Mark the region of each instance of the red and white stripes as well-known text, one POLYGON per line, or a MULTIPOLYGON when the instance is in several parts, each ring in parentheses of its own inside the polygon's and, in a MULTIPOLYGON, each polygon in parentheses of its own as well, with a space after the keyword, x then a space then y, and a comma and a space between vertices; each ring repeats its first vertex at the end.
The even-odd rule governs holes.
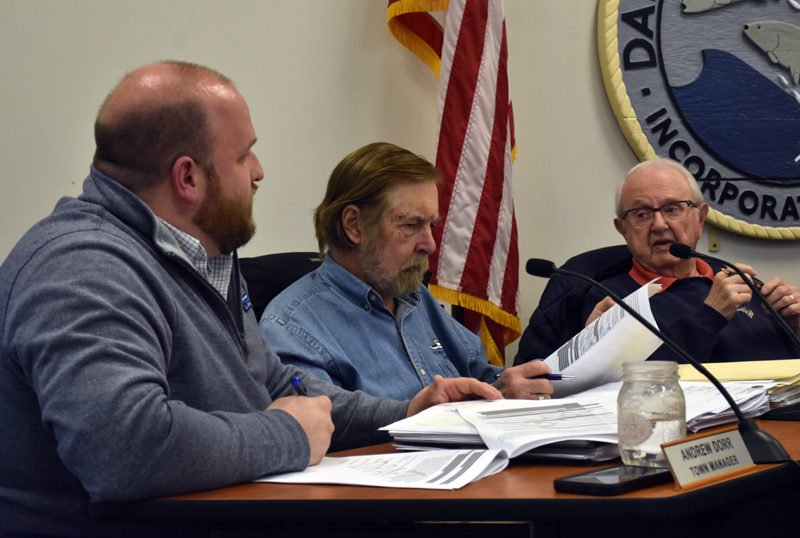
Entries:
POLYGON ((431 290, 436 297, 475 312, 473 330, 480 331, 492 363, 503 364, 502 349, 521 334, 518 314, 518 275, 519 259, 511 180, 512 153, 514 149, 513 118, 508 84, 507 61, 508 54, 502 0, 455 0, 435 2, 394 0, 389 3, 389 20, 392 27, 392 10, 409 14, 420 8, 445 7, 447 11, 440 52, 436 50, 438 39, 416 37, 424 43, 420 57, 440 76, 438 101, 439 129, 436 165, 442 173, 439 206, 443 219, 435 234, 439 248, 431 258, 432 277, 431 290), (438 62, 431 62, 431 55, 438 52, 438 62))

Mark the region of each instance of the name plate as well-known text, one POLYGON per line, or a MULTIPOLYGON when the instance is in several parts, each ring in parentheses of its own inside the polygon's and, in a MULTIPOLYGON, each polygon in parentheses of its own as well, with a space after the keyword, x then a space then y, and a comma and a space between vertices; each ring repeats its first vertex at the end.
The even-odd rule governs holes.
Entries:
POLYGON ((679 488, 695 487, 743 472, 755 466, 738 429, 734 427, 725 431, 704 436, 670 442, 662 445, 664 454, 679 488))

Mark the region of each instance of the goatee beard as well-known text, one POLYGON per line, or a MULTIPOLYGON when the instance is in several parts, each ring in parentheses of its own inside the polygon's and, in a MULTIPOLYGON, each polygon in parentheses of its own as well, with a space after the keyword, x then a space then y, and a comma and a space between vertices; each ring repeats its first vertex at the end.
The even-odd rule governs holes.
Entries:
POLYGON ((376 291, 382 295, 396 298, 411 294, 416 291, 420 284, 421 284, 428 269, 428 261, 427 257, 423 257, 411 261, 402 266, 398 273, 392 277, 375 282, 372 286, 376 291))

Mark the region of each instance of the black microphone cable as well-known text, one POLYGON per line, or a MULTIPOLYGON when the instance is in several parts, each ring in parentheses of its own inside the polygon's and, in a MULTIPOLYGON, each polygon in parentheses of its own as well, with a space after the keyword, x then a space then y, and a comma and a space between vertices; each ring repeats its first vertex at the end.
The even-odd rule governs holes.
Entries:
POLYGON ((678 258, 687 259, 695 257, 714 262, 723 265, 732 269, 740 276, 759 300, 765 307, 778 324, 786 333, 800 350, 800 337, 791 329, 783 318, 772 306, 751 279, 747 276, 735 265, 724 260, 708 255, 699 253, 687 245, 679 243, 673 243, 669 249, 670 254, 678 258))

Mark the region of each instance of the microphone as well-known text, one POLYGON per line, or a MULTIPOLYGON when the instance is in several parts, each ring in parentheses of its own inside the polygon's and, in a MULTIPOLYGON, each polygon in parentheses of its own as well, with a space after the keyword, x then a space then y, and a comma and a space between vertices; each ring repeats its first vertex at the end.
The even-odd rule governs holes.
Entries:
POLYGON ((775 310, 760 291, 754 284, 751 279, 747 276, 735 265, 724 260, 708 255, 699 253, 687 245, 679 243, 672 243, 669 249, 670 254, 678 258, 685 259, 696 257, 707 261, 711 261, 733 269, 742 279, 752 291, 753 295, 758 298, 778 324, 783 329, 799 349, 800 347, 800 337, 791 329, 783 318, 775 310))
POLYGON ((563 269, 557 268, 552 261, 541 259, 529 259, 526 265, 526 272, 532 275, 548 278, 554 275, 562 275, 580 279, 600 289, 613 299, 623 309, 669 347, 673 351, 693 366, 713 384, 726 400, 739 421, 739 431, 754 463, 775 463, 792 461, 789 455, 779 441, 769 434, 759 429, 754 420, 745 417, 737 404, 730 394, 714 375, 670 338, 654 326, 629 305, 620 297, 601 283, 583 274, 563 269))
POLYGON ((532 258, 527 261, 526 266, 526 272, 533 276, 548 278, 558 270, 552 261, 532 258))

